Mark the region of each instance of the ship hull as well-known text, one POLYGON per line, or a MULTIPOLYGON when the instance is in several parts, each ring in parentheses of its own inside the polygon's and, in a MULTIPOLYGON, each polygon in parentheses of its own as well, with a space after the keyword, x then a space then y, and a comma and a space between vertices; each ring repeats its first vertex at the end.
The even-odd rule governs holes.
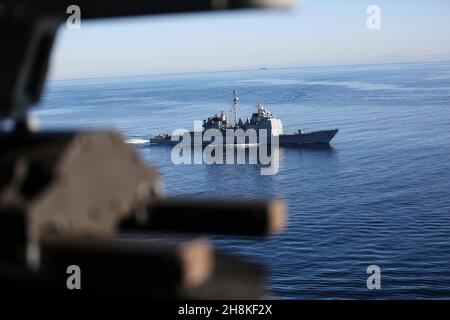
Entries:
MULTIPOLYGON (((280 146, 286 145, 287 146, 303 145, 324 144, 329 144, 330 142, 338 132, 338 129, 331 130, 325 130, 319 131, 298 133, 292 134, 283 134, 278 136, 280 146)), ((159 138, 155 137, 150 139, 150 143, 156 145, 174 145, 179 143, 181 139, 176 139, 173 142, 171 136, 167 136, 163 138, 159 138)), ((194 138, 194 132, 186 133, 186 135, 190 135, 190 137, 183 137, 191 140, 193 144, 201 144, 206 145, 215 144, 215 141, 202 141, 200 136, 198 140, 194 138)), ((231 144, 227 142, 225 135, 221 144, 224 145, 228 145, 231 144)), ((233 144, 240 144, 236 136, 233 144)), ((268 141, 261 142, 267 144, 271 144, 271 139, 267 139, 268 141)), ((245 140, 245 144, 251 144, 251 141, 245 140)))
POLYGON ((279 135, 279 145, 284 145, 319 144, 329 144, 330 142, 338 132, 338 129, 334 129, 332 130, 325 130, 319 131, 309 132, 298 134, 285 134, 279 135))

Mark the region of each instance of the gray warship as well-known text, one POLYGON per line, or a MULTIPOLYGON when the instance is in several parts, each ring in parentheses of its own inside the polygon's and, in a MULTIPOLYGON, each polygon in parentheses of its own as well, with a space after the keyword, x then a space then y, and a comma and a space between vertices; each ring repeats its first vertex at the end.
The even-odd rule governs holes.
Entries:
MULTIPOLYGON (((236 90, 234 90, 231 111, 231 119, 222 111, 203 120, 202 127, 203 133, 210 129, 215 129, 221 132, 223 139, 220 143, 224 145, 233 144, 271 143, 272 139, 267 139, 262 141, 260 133, 264 130, 267 137, 273 136, 277 136, 279 145, 298 145, 329 144, 340 129, 336 129, 307 132, 300 129, 292 133, 284 133, 282 122, 258 101, 255 112, 251 116, 244 120, 241 118, 237 121, 237 109, 239 102, 239 97, 236 90), (257 141, 252 141, 244 133, 252 129, 256 132, 257 141), (231 138, 227 137, 229 131, 233 132, 234 137, 231 138)), ((167 133, 163 133, 150 138, 150 144, 169 145, 173 145, 179 142, 180 136, 173 137, 167 133)), ((194 137, 196 132, 192 131, 184 134, 190 135, 190 138, 194 137)), ((202 144, 212 144, 208 141, 200 140, 202 144)))

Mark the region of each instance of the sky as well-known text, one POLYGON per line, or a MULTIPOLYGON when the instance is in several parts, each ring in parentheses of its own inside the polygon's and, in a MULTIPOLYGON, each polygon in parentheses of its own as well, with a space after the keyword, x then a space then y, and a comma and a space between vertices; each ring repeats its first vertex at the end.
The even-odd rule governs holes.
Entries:
POLYGON ((189 72, 267 67, 280 67, 421 61, 450 60, 450 0, 348 0, 342 1, 304 0, 295 2, 295 7, 290 10, 244 10, 240 11, 169 15, 161 16, 84 21, 81 7, 81 30, 70 30, 62 26, 58 34, 51 64, 50 79, 56 79, 189 72), (379 30, 369 30, 365 24, 370 15, 366 12, 369 5, 377 5, 381 10, 379 30))

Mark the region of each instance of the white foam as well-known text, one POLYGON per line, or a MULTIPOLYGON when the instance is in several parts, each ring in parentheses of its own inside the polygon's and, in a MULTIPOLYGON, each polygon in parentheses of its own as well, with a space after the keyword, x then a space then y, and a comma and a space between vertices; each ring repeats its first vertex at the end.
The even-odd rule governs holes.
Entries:
POLYGON ((311 85, 315 85, 338 86, 343 86, 350 89, 359 90, 371 91, 376 90, 399 90, 403 89, 401 86, 392 84, 372 83, 368 83, 352 81, 335 81, 337 82, 329 81, 312 81, 310 82, 305 82, 304 84, 311 85))
POLYGON ((146 139, 134 138, 129 138, 131 139, 127 139, 126 142, 128 144, 145 144, 150 142, 150 141, 146 139))
POLYGON ((238 83, 247 84, 254 84, 274 86, 283 85, 292 85, 301 84, 302 82, 297 80, 283 79, 274 79, 258 78, 260 79, 242 80, 238 81, 238 83))

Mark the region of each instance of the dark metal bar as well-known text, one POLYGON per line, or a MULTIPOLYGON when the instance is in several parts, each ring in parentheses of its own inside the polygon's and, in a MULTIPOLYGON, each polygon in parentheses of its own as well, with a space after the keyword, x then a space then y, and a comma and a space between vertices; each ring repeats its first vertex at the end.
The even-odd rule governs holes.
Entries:
POLYGON ((86 239, 74 238, 56 238, 52 240, 46 240, 42 242, 39 273, 56 290, 70 294, 75 294, 67 288, 68 266, 76 266, 80 270, 81 287, 79 291, 83 295, 119 296, 168 297, 176 294, 177 290, 192 290, 206 282, 212 274, 214 262, 213 250, 207 242, 197 240, 178 244, 147 243, 90 238, 86 239))
POLYGON ((214 256, 215 265, 211 278, 202 285, 194 289, 186 289, 181 293, 188 299, 228 299, 231 297, 234 299, 260 299, 266 295, 266 270, 262 265, 225 253, 216 252, 214 256))
POLYGON ((208 200, 186 199, 168 199, 155 200, 146 210, 137 210, 136 215, 122 222, 119 230, 126 231, 156 231, 190 233, 203 233, 214 234, 260 236, 264 236, 281 231, 285 223, 285 208, 283 202, 279 200, 242 200, 226 199, 208 200))
POLYGON ((16 1, 0 0, 0 4, 4 4, 6 8, 19 8, 23 11, 38 15, 42 14, 49 15, 66 15, 66 9, 71 5, 76 5, 80 7, 82 11, 82 17, 87 19, 98 18, 107 18, 129 16, 192 12, 241 9, 246 8, 286 8, 292 6, 293 0, 129 0, 125 2, 121 0, 52 0, 41 1, 29 0, 16 1))

